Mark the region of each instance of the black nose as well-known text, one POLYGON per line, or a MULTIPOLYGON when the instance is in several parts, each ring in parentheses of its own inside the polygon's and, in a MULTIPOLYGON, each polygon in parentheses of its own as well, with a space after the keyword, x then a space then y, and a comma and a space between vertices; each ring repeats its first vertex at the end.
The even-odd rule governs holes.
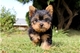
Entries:
POLYGON ((41 23, 40 25, 42 28, 43 24, 43 23, 41 23))

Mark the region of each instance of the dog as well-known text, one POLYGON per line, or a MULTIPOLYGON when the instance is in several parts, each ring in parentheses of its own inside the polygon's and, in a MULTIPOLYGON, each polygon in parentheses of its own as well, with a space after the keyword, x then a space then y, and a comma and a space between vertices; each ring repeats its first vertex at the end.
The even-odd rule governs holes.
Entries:
POLYGON ((29 14, 30 26, 28 32, 30 39, 34 45, 38 45, 42 47, 41 48, 45 50, 49 50, 51 48, 52 44, 52 21, 53 15, 52 17, 53 13, 53 9, 52 5, 48 5, 45 10, 39 10, 33 6, 30 6, 29 9, 29 14))

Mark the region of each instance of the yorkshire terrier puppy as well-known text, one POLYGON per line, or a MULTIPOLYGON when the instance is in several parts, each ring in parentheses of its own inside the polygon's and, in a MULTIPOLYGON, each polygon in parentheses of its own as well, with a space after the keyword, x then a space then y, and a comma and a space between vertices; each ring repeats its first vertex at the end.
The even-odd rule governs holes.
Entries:
POLYGON ((30 39, 34 44, 39 45, 40 45, 42 49, 49 50, 52 44, 52 21, 53 9, 52 5, 48 5, 50 6, 47 6, 45 10, 39 10, 34 7, 35 6, 30 6, 29 9, 29 16, 30 22, 30 26, 28 31, 30 39))

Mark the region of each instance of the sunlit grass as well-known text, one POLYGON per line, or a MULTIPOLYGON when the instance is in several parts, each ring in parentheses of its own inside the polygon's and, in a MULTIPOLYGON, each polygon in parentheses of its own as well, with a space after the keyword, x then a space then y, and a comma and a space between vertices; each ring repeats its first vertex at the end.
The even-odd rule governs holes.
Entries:
MULTIPOLYGON (((42 50, 41 47, 37 46, 34 46, 31 42, 27 34, 28 33, 24 33, 22 34, 8 34, 10 35, 2 34, 1 36, 2 42, 0 44, 1 45, 0 48, 0 52, 9 53, 80 53, 80 36, 79 35, 77 36, 78 35, 74 36, 69 36, 62 34, 65 35, 61 37, 61 32, 59 37, 59 33, 58 36, 54 36, 53 34, 53 40, 52 38, 53 42, 52 47, 50 50, 46 51, 47 50, 42 50)), ((69 33, 68 35, 70 35, 69 33)))

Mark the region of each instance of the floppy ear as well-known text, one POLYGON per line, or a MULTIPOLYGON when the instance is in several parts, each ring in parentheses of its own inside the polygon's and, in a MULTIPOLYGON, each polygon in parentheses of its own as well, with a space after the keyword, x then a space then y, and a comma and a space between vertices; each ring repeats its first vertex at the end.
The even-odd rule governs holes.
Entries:
POLYGON ((29 17, 31 17, 35 11, 37 9, 33 6, 29 6, 29 17))
POLYGON ((53 13, 53 7, 54 6, 50 5, 46 7, 46 9, 52 17, 53 13))

